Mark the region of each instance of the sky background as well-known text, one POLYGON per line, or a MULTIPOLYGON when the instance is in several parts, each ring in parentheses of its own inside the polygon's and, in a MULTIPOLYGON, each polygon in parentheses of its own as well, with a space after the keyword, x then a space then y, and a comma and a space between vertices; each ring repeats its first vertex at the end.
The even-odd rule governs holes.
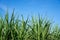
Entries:
POLYGON ((17 15, 21 16, 21 13, 24 17, 25 18, 28 16, 32 16, 33 15, 37 16, 39 14, 42 16, 47 16, 48 19, 50 19, 56 23, 60 25, 60 0, 0 0, 0 16, 2 16, 2 18, 5 14, 8 7, 9 15, 10 17, 14 8, 15 8, 15 15, 17 15))

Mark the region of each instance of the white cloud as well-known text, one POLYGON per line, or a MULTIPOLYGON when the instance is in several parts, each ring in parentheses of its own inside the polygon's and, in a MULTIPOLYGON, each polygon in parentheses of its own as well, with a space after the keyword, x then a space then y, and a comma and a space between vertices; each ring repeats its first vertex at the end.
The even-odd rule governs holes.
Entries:
POLYGON ((7 10, 7 6, 3 4, 0 4, 0 8, 5 11, 7 10))

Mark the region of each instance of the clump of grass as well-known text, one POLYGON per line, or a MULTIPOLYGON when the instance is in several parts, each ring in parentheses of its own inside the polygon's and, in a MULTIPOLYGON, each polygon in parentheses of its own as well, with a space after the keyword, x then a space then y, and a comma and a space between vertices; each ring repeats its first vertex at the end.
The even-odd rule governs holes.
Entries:
POLYGON ((28 22, 28 17, 27 20, 24 20, 23 16, 22 16, 22 20, 19 20, 19 19, 15 19, 15 16, 14 16, 14 10, 12 14, 11 19, 9 20, 8 12, 6 13, 5 18, 0 18, 0 40, 60 40, 60 29, 58 29, 58 26, 56 26, 56 28, 54 30, 52 28, 53 32, 51 32, 51 26, 52 25, 51 22, 49 20, 46 20, 40 17, 38 17, 38 19, 35 19, 32 17, 32 20, 31 20, 28 22), (57 28, 57 29, 56 28, 57 28))

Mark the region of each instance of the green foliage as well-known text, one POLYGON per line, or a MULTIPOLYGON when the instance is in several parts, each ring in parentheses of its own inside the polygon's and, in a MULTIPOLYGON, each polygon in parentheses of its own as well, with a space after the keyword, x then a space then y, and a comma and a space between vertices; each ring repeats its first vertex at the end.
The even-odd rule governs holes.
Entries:
POLYGON ((38 19, 35 19, 32 17, 32 20, 30 20, 30 21, 28 20, 28 17, 27 20, 24 20, 23 16, 22 16, 22 20, 20 20, 18 18, 16 20, 14 15, 14 9, 10 20, 9 20, 9 15, 8 15, 8 12, 6 13, 5 18, 3 19, 3 18, 0 18, 0 40, 60 40, 60 29, 58 29, 58 26, 55 26, 55 29, 54 30, 52 29, 53 32, 51 32, 51 26, 52 25, 51 22, 48 20, 43 19, 40 17, 38 19), (29 21, 29 22, 28 21, 29 21))

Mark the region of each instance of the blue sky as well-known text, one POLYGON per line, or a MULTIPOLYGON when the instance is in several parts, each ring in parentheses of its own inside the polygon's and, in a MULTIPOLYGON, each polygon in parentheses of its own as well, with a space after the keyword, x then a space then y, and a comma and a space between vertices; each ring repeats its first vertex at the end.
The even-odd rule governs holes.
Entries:
POLYGON ((35 16, 38 15, 38 13, 43 16, 47 16, 47 18, 51 19, 52 21, 55 21, 55 23, 60 24, 60 0, 0 0, 0 16, 2 16, 5 15, 5 13, 8 7, 10 17, 11 16, 12 10, 15 8, 15 15, 19 15, 20 16, 21 13, 24 16, 25 19, 29 15, 29 16, 35 15, 35 16), (53 20, 52 19, 53 19, 53 20))

